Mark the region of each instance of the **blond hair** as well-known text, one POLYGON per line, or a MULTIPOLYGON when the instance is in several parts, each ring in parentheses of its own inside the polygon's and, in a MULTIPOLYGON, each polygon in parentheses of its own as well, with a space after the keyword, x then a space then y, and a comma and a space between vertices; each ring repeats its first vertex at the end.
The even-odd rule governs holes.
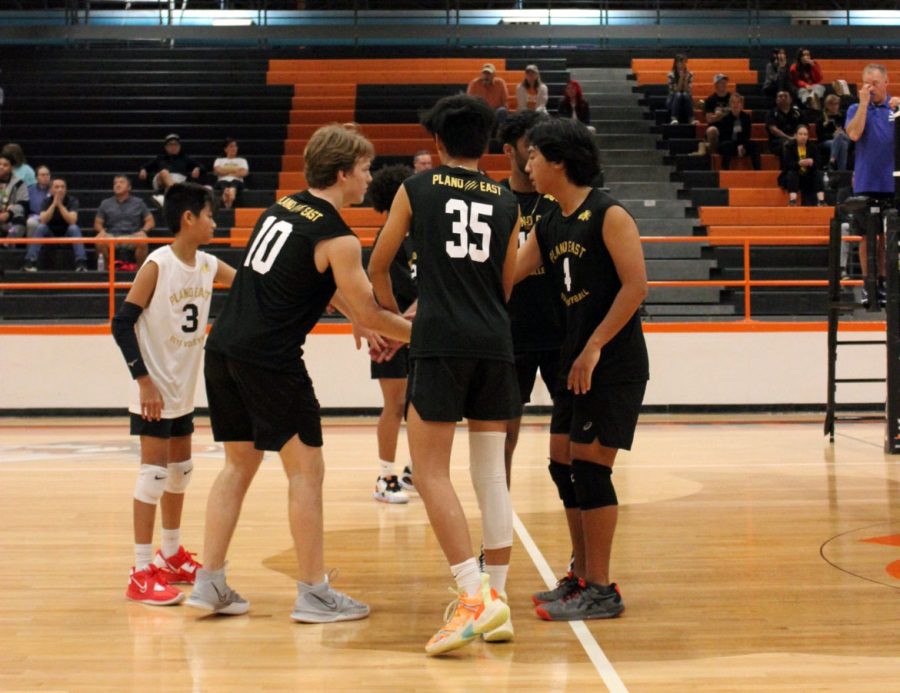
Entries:
POLYGON ((355 123, 340 124, 333 123, 323 126, 314 132, 304 151, 305 173, 309 187, 320 189, 328 188, 336 183, 339 171, 350 172, 360 159, 374 159, 374 146, 361 132, 355 123))

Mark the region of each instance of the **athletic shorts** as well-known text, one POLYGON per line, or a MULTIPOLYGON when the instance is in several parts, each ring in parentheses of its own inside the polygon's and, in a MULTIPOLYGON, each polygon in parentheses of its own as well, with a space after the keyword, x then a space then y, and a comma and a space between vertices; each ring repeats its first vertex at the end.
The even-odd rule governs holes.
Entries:
POLYGON ((523 405, 529 402, 538 371, 551 396, 555 396, 557 384, 560 379, 559 375, 560 363, 560 354, 559 349, 519 353, 515 355, 515 363, 520 396, 523 405))
POLYGON ((377 363, 372 360, 370 367, 371 379, 375 380, 380 379, 403 379, 407 378, 409 370, 409 363, 408 356, 409 350, 408 346, 404 346, 397 351, 391 359, 385 362, 377 363))
POLYGON ((487 421, 499 421, 519 417, 521 410, 515 368, 512 363, 496 360, 472 358, 431 357, 410 359, 410 372, 407 390, 407 404, 412 403, 420 417, 425 421, 456 422, 463 418, 487 421))
POLYGON ((194 431, 193 418, 193 412, 173 419, 161 419, 157 421, 153 421, 142 418, 140 414, 130 413, 130 435, 147 436, 156 438, 167 439, 191 435, 194 431))
POLYGON ((308 447, 321 447, 323 443, 319 403, 316 398, 311 380, 304 366, 301 373, 285 373, 234 360, 217 352, 206 351, 204 371, 213 434, 215 441, 232 442, 252 441, 256 449, 278 451, 295 435, 308 447))
POLYGON ((561 388, 554 401, 554 407, 551 419, 551 434, 567 434, 573 444, 591 444, 596 438, 603 447, 631 450, 635 431, 646 387, 646 382, 602 385, 593 385, 590 391, 583 395, 574 395, 571 390, 561 388))

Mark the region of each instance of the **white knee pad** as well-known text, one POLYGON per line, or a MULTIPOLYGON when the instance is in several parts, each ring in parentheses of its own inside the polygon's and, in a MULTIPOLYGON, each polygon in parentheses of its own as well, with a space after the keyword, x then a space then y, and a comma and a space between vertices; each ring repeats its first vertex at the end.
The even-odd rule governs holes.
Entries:
POLYGON ((189 459, 185 461, 173 463, 169 463, 167 467, 169 474, 168 480, 165 489, 166 492, 176 494, 184 494, 192 478, 193 464, 192 460, 189 459))
POLYGON ((485 549, 498 549, 510 547, 513 541, 512 504, 506 481, 504 450, 505 442, 505 432, 469 432, 470 458, 470 474, 477 497, 482 516, 483 545, 485 549))
POLYGON ((138 501, 152 505, 157 505, 165 489, 169 475, 169 471, 164 467, 155 465, 141 464, 134 492, 134 498, 138 501))

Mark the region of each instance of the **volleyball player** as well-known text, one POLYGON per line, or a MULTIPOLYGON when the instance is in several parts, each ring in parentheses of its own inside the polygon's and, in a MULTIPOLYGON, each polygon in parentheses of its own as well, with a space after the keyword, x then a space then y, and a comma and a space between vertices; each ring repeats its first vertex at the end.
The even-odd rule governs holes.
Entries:
POLYGON ((245 495, 267 449, 278 452, 288 479, 289 520, 298 566, 297 596, 291 616, 294 621, 318 623, 366 618, 369 606, 331 588, 324 569, 322 487, 324 471, 320 409, 301 353, 304 341, 331 300, 357 324, 405 343, 409 338, 410 322, 377 306, 362 265, 360 242, 337 212, 343 206, 361 203, 371 178, 369 170, 374 151, 370 142, 353 128, 334 124, 320 128, 311 137, 304 154, 309 190, 282 198, 263 213, 255 227, 222 314, 218 317, 208 340, 205 367, 206 384, 214 439, 225 442, 225 465, 212 486, 207 504, 203 567, 187 605, 223 614, 243 614, 250 604, 226 584, 225 559, 245 495))
POLYGON ((559 205, 543 216, 537 230, 520 250, 516 278, 525 278, 543 264, 549 269, 565 307, 566 334, 561 356, 566 380, 555 401, 551 432, 568 434, 570 458, 552 461, 550 473, 565 507, 574 554, 574 573, 561 580, 555 590, 535 594, 536 613, 546 620, 574 620, 617 617, 625 608, 617 586, 609 580, 611 548, 617 521, 617 498, 611 477, 618 449, 630 450, 649 373, 647 352, 638 312, 647 291, 646 272, 638 229, 632 217, 616 200, 590 185, 599 170, 595 138, 582 124, 567 119, 539 124, 529 132, 529 159, 526 169, 537 191, 554 196, 559 205))
MULTIPOLYGON (((507 485, 510 484, 512 459, 519 435, 522 410, 529 401, 539 371, 551 397, 555 396, 560 365, 559 354, 563 338, 563 306, 545 268, 541 266, 533 274, 516 284, 509 302, 513 344, 521 404, 519 415, 508 422, 506 431, 505 458, 507 485)), ((504 153, 509 159, 511 167, 510 177, 500 182, 516 195, 520 211, 519 247, 524 244, 538 222, 556 204, 553 199, 536 191, 526 172, 528 143, 526 133, 535 125, 547 118, 545 114, 529 110, 515 113, 509 117, 498 131, 504 153)), ((568 444, 567 435, 558 433, 550 436, 550 460, 565 457, 568 444)))
POLYGON ((140 436, 141 463, 134 493, 133 510, 135 564, 131 573, 125 597, 149 605, 166 605, 179 603, 185 597, 172 583, 193 584, 200 565, 181 544, 180 529, 184 495, 192 475, 191 446, 195 388, 200 365, 214 280, 230 286, 236 270, 198 248, 211 240, 215 226, 211 195, 205 188, 192 184, 175 184, 165 193, 164 217, 176 240, 152 252, 141 268, 125 300, 112 321, 112 332, 135 382, 129 407, 131 434, 140 436), (153 557, 152 542, 157 504, 162 508, 161 547, 153 557))
POLYGON ((415 464, 415 483, 459 590, 459 600, 444 626, 427 642, 426 653, 436 655, 461 647, 483 633, 487 640, 498 627, 502 640, 511 637, 508 606, 497 596, 504 592, 512 540, 512 510, 504 470, 505 422, 519 413, 519 403, 506 301, 512 288, 518 232, 518 207, 514 195, 478 171, 478 161, 487 145, 494 122, 493 110, 482 101, 465 95, 442 98, 423 118, 423 124, 434 137, 442 166, 406 179, 395 197, 388 220, 370 258, 369 271, 379 302, 397 311, 388 268, 408 233, 416 256, 419 298, 411 339, 407 423, 410 451, 415 464), (473 551, 465 516, 449 476, 450 453, 457 421, 465 417, 469 421, 470 471, 482 515, 486 574, 482 575, 473 551))

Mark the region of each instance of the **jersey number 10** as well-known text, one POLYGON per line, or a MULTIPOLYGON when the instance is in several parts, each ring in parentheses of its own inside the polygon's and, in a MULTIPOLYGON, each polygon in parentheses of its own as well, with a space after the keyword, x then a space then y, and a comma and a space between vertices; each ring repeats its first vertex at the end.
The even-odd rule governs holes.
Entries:
POLYGON ((292 226, 289 222, 282 220, 276 223, 276 217, 270 216, 263 223, 244 260, 243 266, 250 267, 260 274, 266 274, 271 268, 279 253, 288 239, 292 230, 292 226))
POLYGON ((469 257, 476 262, 485 262, 489 257, 490 250, 491 228, 488 223, 480 217, 491 217, 494 209, 491 205, 472 201, 471 207, 464 201, 460 199, 449 199, 445 206, 445 213, 456 216, 452 223, 452 231, 454 238, 446 243, 446 251, 451 258, 462 258, 469 257), (476 243, 469 243, 469 229, 478 236, 476 243))

